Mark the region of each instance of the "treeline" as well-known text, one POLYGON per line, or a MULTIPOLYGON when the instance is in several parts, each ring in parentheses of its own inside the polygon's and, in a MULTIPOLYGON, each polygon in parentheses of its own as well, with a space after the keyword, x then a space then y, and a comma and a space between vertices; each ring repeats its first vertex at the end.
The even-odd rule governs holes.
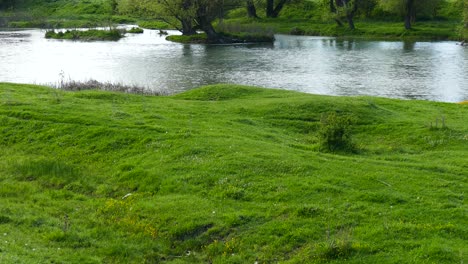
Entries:
POLYGON ((468 41, 468 1, 465 1, 464 16, 464 28, 463 37, 465 41, 468 41))
POLYGON ((161 20, 180 30, 184 35, 194 35, 198 29, 206 32, 209 38, 214 40, 220 38, 212 26, 214 21, 226 18, 272 19, 285 17, 295 19, 322 21, 334 21, 337 25, 355 29, 354 19, 386 21, 401 21, 406 29, 411 29, 414 22, 428 20, 443 20, 460 21, 461 28, 468 29, 468 0, 462 0, 79 0, 75 1, 59 0, 0 0, 0 10, 26 9, 38 13, 48 15, 60 14, 61 16, 81 14, 114 15, 123 15, 141 18, 161 20))
POLYGON ((243 16, 256 19, 264 18, 273 19, 281 16, 282 12, 290 6, 297 14, 297 18, 310 19, 334 20, 338 26, 347 26, 351 29, 355 29, 355 18, 381 20, 402 20, 406 29, 411 29, 414 22, 421 20, 455 20, 462 21, 464 7, 466 7, 466 0, 313 0, 309 1, 301 0, 161 0, 157 1, 143 0, 117 0, 117 11, 123 14, 137 14, 141 16, 152 16, 167 22, 177 28, 185 35, 194 34, 198 29, 206 32, 209 39, 215 40, 219 37, 214 30, 211 24, 215 19, 222 19, 233 10, 245 9, 244 13, 236 11, 237 16, 243 16))

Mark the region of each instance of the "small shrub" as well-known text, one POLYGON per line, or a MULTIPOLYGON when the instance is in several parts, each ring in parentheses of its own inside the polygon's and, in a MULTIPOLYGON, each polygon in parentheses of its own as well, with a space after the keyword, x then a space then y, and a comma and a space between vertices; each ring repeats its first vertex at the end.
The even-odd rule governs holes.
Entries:
POLYGON ((316 216, 320 214, 320 209, 316 207, 308 205, 303 205, 305 206, 302 206, 297 209, 296 210, 295 214, 299 217, 303 217, 307 218, 316 216))
POLYGON ((197 34, 195 35, 190 36, 178 35, 171 35, 167 37, 166 36, 166 40, 174 42, 183 43, 185 44, 190 43, 192 44, 197 43, 205 43, 207 42, 207 38, 206 34, 197 34))
POLYGON ((352 230, 347 228, 339 229, 335 235, 331 235, 329 230, 327 233, 327 241, 317 244, 314 251, 315 259, 319 260, 321 263, 330 261, 335 260, 345 260, 356 251, 353 245, 352 230))
POLYGON ((0 224, 4 224, 8 223, 12 221, 10 218, 10 217, 4 215, 0 215, 0 224))
POLYGON ((47 31, 44 38, 51 39, 60 39, 75 40, 92 41, 96 41, 100 40, 105 41, 116 41, 123 37, 123 32, 116 29, 110 30, 88 30, 84 31, 74 30, 66 30, 65 32, 52 30, 47 31))
POLYGON ((127 33, 140 34, 144 33, 144 30, 141 28, 137 27, 133 27, 129 30, 127 30, 127 33))
POLYGON ((438 117, 436 118, 434 123, 432 122, 429 123, 429 126, 430 130, 446 129, 446 120, 445 116, 441 116, 440 118, 438 117))
POLYGON ((102 82, 90 79, 85 81, 61 80, 58 84, 52 87, 62 90, 69 91, 76 91, 95 90, 116 92, 120 92, 132 94, 137 94, 158 96, 167 95, 169 92, 162 90, 152 90, 149 88, 136 85, 127 85, 122 83, 102 82))
POLYGON ((351 116, 347 115, 340 116, 336 112, 333 112, 322 115, 320 122, 319 136, 320 140, 320 149, 323 150, 332 152, 339 151, 352 151, 354 148, 351 142, 350 127, 353 121, 351 116))

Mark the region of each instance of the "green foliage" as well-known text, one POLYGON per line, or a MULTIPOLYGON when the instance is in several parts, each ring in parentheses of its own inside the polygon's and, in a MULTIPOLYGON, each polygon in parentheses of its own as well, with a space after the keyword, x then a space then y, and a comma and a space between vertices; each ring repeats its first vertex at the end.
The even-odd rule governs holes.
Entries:
POLYGON ((132 27, 131 29, 126 31, 128 33, 139 34, 144 33, 144 30, 142 28, 136 27, 132 27))
POLYGON ((467 35, 468 27, 468 3, 465 2, 464 13, 464 23, 465 35, 465 39, 468 39, 468 33, 467 35))
POLYGON ((403 263, 411 260, 416 263, 456 263, 464 260, 467 239, 465 190, 468 141, 468 105, 363 97, 332 97, 233 85, 213 85, 170 96, 150 96, 91 90, 65 91, 38 86, 0 83, 0 191, 1 263, 210 263, 386 263, 403 263), (352 140, 360 152, 343 155, 319 152, 321 116, 332 111, 337 118, 353 115, 352 140), (428 129, 428 122, 445 117, 446 129, 428 129))
POLYGON ((167 23, 162 21, 155 20, 157 21, 140 21, 138 24, 139 27, 149 29, 169 29, 170 27, 171 26, 167 23))
POLYGON ((354 120, 348 115, 339 115, 335 112, 331 112, 322 115, 320 122, 319 137, 322 150, 333 152, 338 151, 353 151, 353 145, 351 141, 351 126, 354 120))

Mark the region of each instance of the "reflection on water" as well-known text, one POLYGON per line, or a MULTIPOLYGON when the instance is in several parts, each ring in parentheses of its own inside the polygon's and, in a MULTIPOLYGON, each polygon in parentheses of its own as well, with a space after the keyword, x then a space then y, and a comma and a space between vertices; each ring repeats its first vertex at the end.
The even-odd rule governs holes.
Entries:
POLYGON ((213 46, 197 45, 185 45, 168 42, 157 31, 145 30, 144 34, 130 35, 117 42, 82 42, 51 40, 43 39, 44 33, 41 29, 11 32, 0 32, 0 81, 31 83, 54 83, 60 80, 60 73, 64 73, 67 79, 80 80, 95 79, 101 81, 118 82, 141 85, 155 90, 163 89, 178 92, 206 84, 221 83, 234 83, 295 90, 311 93, 338 95, 370 95, 399 98, 412 98, 452 102, 468 100, 468 49, 459 46, 452 42, 400 42, 345 40, 324 37, 278 36, 274 44, 266 45, 217 45, 213 46))

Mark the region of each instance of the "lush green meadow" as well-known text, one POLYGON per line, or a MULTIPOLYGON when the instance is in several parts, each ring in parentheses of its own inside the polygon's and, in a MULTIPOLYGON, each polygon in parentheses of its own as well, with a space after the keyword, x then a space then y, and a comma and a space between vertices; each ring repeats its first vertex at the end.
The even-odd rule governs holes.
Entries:
POLYGON ((419 101, 409 101, 367 97, 336 97, 305 94, 296 92, 229 85, 208 86, 172 96, 147 96, 98 91, 69 92, 38 86, 1 83, 0 92, 0 263, 255 263, 448 263, 465 263, 468 259, 467 241, 468 236, 466 192, 468 188, 468 105, 419 101), (323 116, 329 113, 349 117, 349 148, 334 153, 322 151, 320 131, 324 128, 323 116))

